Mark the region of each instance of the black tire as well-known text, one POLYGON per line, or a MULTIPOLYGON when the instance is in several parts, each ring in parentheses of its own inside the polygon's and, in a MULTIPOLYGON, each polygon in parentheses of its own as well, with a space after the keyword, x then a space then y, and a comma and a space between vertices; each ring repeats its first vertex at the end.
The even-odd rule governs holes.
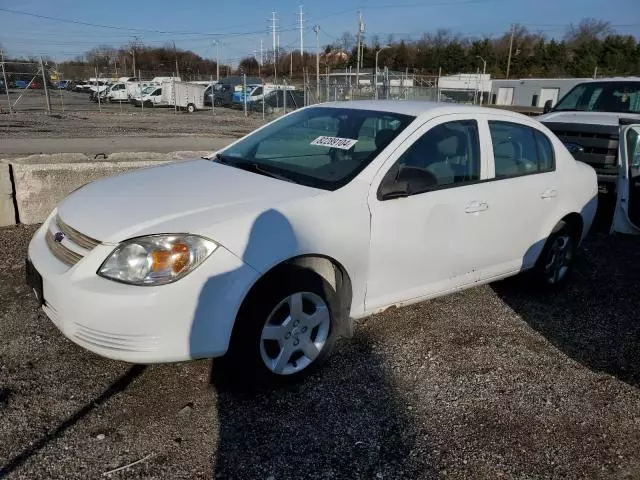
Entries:
POLYGON ((551 291, 555 291, 563 289, 567 284, 573 272, 576 252, 579 240, 579 234, 571 224, 563 221, 556 228, 548 238, 535 266, 530 273, 530 277, 535 287, 542 290, 551 291), (562 272, 560 276, 558 272, 562 272), (565 246, 562 245, 567 242, 565 246))
POLYGON ((328 359, 338 334, 338 324, 340 312, 338 297, 333 287, 320 276, 311 270, 293 267, 278 279, 268 279, 259 283, 244 301, 236 320, 229 349, 225 356, 214 361, 214 377, 225 382, 247 386, 275 386, 300 380, 318 369, 328 359), (261 353, 263 328, 280 303, 289 296, 299 292, 309 292, 323 299, 329 311, 330 323, 328 336, 319 354, 308 366, 297 372, 288 374, 277 374, 267 367, 261 353))
POLYGON ((196 110, 196 108, 194 104, 191 103, 187 105, 186 110, 189 113, 194 113, 196 110))
POLYGON ((214 100, 214 106, 217 107, 221 107, 223 106, 222 99, 217 98, 215 99, 214 100))

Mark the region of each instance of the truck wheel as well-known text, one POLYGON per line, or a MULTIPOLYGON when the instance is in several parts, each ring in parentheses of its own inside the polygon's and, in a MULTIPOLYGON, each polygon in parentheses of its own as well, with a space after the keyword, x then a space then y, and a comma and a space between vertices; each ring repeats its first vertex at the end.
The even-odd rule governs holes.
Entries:
POLYGON ((190 104, 187 105, 187 112, 189 113, 193 113, 197 110, 196 109, 195 105, 190 103, 190 104))
POLYGON ((222 99, 220 99, 218 98, 214 100, 214 106, 217 107, 222 107, 222 99))

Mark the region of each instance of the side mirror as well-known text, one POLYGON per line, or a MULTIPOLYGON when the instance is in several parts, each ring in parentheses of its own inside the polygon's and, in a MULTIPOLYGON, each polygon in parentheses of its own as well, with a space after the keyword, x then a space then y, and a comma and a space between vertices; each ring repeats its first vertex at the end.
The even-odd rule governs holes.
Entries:
POLYGON ((545 114, 551 111, 552 107, 552 100, 547 100, 544 105, 543 109, 543 113, 545 114))
POLYGON ((408 196, 410 187, 408 181, 400 179, 401 168, 400 170, 396 164, 386 175, 380 185, 378 192, 378 200, 387 200, 404 197, 408 196))

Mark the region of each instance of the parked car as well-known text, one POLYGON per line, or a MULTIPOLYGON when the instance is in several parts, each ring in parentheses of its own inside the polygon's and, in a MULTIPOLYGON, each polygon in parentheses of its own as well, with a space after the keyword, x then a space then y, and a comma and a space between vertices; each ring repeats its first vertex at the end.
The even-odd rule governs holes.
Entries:
POLYGON ((28 280, 48 317, 70 340, 102 356, 132 362, 166 362, 223 356, 222 366, 242 373, 235 378, 277 381, 298 378, 318 367, 327 357, 339 333, 349 335, 354 319, 529 271, 531 281, 547 289, 559 288, 569 279, 577 248, 591 226, 597 206, 597 180, 593 168, 576 161, 553 133, 535 120, 513 112, 477 107, 419 102, 338 102, 301 109, 264 126, 209 158, 148 168, 91 183, 70 194, 50 215, 34 236, 28 248, 28 280))
POLYGON ((86 93, 90 91, 91 84, 89 82, 83 81, 78 81, 80 82, 76 82, 74 86, 73 91, 80 93, 86 93))
POLYGON ((230 106, 233 102, 233 94, 235 90, 235 85, 218 83, 204 89, 204 106, 211 106, 213 101, 215 107, 225 107, 230 106))

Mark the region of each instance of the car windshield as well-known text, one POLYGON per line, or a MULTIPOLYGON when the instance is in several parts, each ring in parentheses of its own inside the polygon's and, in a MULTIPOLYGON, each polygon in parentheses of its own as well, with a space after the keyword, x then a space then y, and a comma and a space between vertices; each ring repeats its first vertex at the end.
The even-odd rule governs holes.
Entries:
POLYGON ((267 172, 282 179, 317 188, 333 190, 345 185, 361 171, 395 138, 413 121, 416 117, 393 113, 346 108, 314 107, 292 113, 254 133, 223 151, 217 158, 220 162, 241 168, 250 166, 252 171, 259 173, 267 172))
POLYGON ((155 89, 155 86, 147 86, 142 90, 142 94, 144 95, 149 94, 155 89))
POLYGON ((590 111, 607 112, 630 113, 640 113, 640 82, 614 82, 591 82, 577 85, 564 97, 559 102, 552 111, 590 111))

